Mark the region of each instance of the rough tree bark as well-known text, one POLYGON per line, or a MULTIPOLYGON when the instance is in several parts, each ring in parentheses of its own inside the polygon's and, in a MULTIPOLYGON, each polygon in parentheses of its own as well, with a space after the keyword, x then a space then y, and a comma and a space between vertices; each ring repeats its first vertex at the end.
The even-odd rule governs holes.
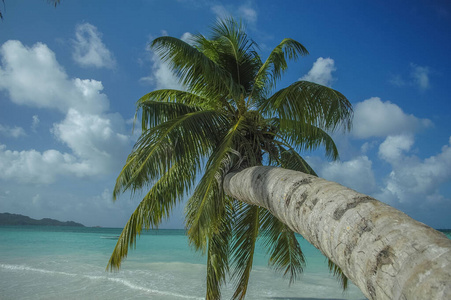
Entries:
POLYGON ((301 235, 341 268, 345 275, 360 288, 364 295, 370 299, 451 299, 451 241, 443 234, 411 218, 405 214, 375 199, 333 182, 299 172, 274 167, 252 167, 236 173, 230 173, 224 179, 224 189, 226 194, 247 203, 264 207, 292 229, 301 235))

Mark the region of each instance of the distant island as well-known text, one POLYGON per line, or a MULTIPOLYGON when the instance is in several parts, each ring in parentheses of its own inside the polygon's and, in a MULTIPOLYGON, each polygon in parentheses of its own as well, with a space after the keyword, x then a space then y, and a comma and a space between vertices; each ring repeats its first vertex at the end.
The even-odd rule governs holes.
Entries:
POLYGON ((85 227, 84 225, 76 222, 70 221, 63 222, 56 220, 48 218, 44 218, 40 220, 33 219, 27 216, 22 215, 18 214, 0 213, 0 226, 11 225, 15 226, 18 225, 28 225, 51 226, 68 226, 81 227, 85 227))

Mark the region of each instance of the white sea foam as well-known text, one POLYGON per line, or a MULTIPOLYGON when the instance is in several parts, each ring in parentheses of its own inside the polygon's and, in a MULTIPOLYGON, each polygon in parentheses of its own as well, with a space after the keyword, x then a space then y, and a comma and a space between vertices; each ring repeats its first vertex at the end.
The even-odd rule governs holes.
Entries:
POLYGON ((134 289, 146 292, 152 294, 157 294, 166 296, 170 296, 187 299, 204 299, 202 298, 184 295, 168 292, 151 289, 139 286, 134 284, 127 280, 118 278, 108 278, 108 280, 109 280, 120 283, 132 289, 134 289))
POLYGON ((78 276, 92 280, 106 280, 117 283, 121 284, 131 289, 136 290, 147 293, 153 295, 159 295, 168 296, 176 298, 187 299, 197 299, 199 300, 203 298, 164 291, 153 289, 148 288, 135 284, 128 280, 122 278, 118 278, 103 276, 88 275, 71 273, 56 271, 35 268, 23 265, 0 264, 0 268, 7 270, 16 271, 23 271, 34 272, 53 275, 62 275, 74 277, 78 276))
POLYGON ((77 276, 77 274, 73 274, 65 272, 55 271, 40 269, 30 267, 22 265, 14 265, 4 264, 0 264, 0 268, 6 269, 8 270, 27 271, 43 273, 47 274, 60 275, 73 276, 77 276))

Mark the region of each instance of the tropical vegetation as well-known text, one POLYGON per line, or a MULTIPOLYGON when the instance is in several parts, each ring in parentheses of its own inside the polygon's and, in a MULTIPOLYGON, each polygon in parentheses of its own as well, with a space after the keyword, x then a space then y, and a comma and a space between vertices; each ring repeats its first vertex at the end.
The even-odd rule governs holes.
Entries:
MULTIPOLYGON (((340 128, 350 130, 352 115, 351 103, 341 93, 328 87, 305 81, 297 81, 277 91, 276 86, 287 69, 289 60, 295 60, 309 53, 302 44, 292 39, 285 38, 270 53, 266 60, 262 60, 257 44, 246 34, 243 25, 231 19, 217 21, 208 36, 197 34, 187 41, 167 36, 160 37, 151 42, 151 47, 170 68, 184 86, 183 90, 167 89, 155 90, 143 96, 137 103, 137 119, 141 119, 142 132, 117 179, 113 195, 114 200, 127 190, 133 194, 144 191, 144 196, 122 231, 108 264, 109 270, 118 269, 143 229, 158 228, 162 221, 170 217, 173 207, 186 199, 186 227, 190 245, 207 256, 206 299, 217 299, 221 298, 221 287, 230 277, 235 284, 233 299, 243 299, 246 293, 257 239, 261 239, 268 252, 270 266, 289 278, 292 283, 303 270, 305 259, 294 232, 264 208, 236 200, 225 194, 222 187, 225 174, 252 166, 276 166, 316 175, 300 153, 322 148, 328 158, 338 159, 338 151, 330 133, 340 128)), ((347 279, 333 262, 329 261, 330 268, 346 287, 347 279)))

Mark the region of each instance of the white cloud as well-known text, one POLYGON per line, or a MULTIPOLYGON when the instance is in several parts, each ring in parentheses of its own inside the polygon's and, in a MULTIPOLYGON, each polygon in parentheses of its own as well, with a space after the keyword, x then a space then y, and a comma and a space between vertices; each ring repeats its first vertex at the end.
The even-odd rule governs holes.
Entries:
POLYGON ((379 157, 388 162, 396 164, 403 155, 403 153, 409 151, 414 143, 413 135, 398 135, 396 136, 388 136, 383 143, 379 146, 379 157))
POLYGON ((225 5, 213 5, 210 7, 211 11, 215 14, 218 19, 222 19, 229 18, 233 16, 239 19, 243 20, 249 24, 255 24, 257 21, 258 15, 256 10, 248 3, 247 3, 238 7, 231 5, 223 6, 225 5))
POLYGON ((227 9, 222 5, 212 5, 211 8, 212 12, 216 15, 218 19, 222 19, 230 17, 231 15, 227 9))
POLYGON ((399 87, 409 86, 413 86, 423 91, 430 88, 430 81, 429 77, 430 71, 429 67, 425 66, 419 66, 411 62, 410 67, 409 79, 404 79, 401 75, 397 74, 395 75, 391 75, 389 82, 393 85, 399 87))
POLYGON ((43 108, 52 108, 57 109, 65 113, 70 108, 75 108, 80 111, 94 113, 98 113, 107 110, 109 103, 105 94, 101 93, 103 86, 101 82, 91 79, 78 79, 80 78, 69 79, 63 68, 58 63, 54 53, 45 44, 37 43, 30 48, 26 47, 19 41, 10 40, 4 43, 0 49, 0 54, 2 57, 2 66, 0 66, 0 90, 8 91, 11 101, 17 104, 43 108))
POLYGON ((309 162, 315 170, 317 170, 318 175, 328 180, 337 182, 347 187, 354 189, 359 192, 367 194, 370 194, 375 191, 376 187, 375 179, 372 168, 372 163, 367 156, 359 156, 350 160, 341 162, 340 161, 328 162, 314 162, 309 159, 309 162))
POLYGON ((40 120, 38 116, 39 115, 33 115, 32 118, 32 122, 31 129, 34 131, 36 131, 37 127, 39 126, 40 120))
POLYGON ((0 145, 0 178, 25 183, 29 183, 46 184, 54 182, 58 176, 71 174, 70 175, 83 176, 89 170, 89 166, 85 164, 77 162, 77 159, 72 155, 54 150, 48 150, 41 153, 35 150, 21 151, 15 151, 7 150, 5 145, 0 145))
POLYGON ((430 87, 429 76, 429 69, 428 67, 424 67, 413 64, 411 64, 412 69, 411 76, 413 78, 414 84, 420 88, 422 90, 428 89, 430 87))
POLYGON ((120 169, 130 148, 130 137, 120 134, 123 119, 118 115, 96 115, 82 114, 72 108, 61 123, 55 124, 52 131, 57 139, 65 144, 71 149, 72 153, 65 153, 52 149, 41 152, 34 150, 12 151, 7 149, 5 145, 0 145, 0 178, 24 183, 45 184, 53 183, 61 177, 88 177, 111 173, 120 169))
POLYGON ((298 80, 310 81, 316 83, 327 86, 331 86, 332 82, 335 80, 332 74, 336 69, 335 64, 333 59, 320 57, 314 62, 312 69, 305 75, 298 80))
POLYGON ((413 144, 413 138, 399 136, 397 137, 389 137, 381 145, 379 151, 380 157, 386 161, 391 165, 392 169, 381 192, 378 196, 382 200, 390 202, 411 203, 424 203, 425 200, 434 202, 446 200, 440 193, 439 189, 442 184, 451 180, 451 137, 448 145, 443 146, 440 153, 423 160, 413 155, 409 156, 408 153, 413 144))
POLYGON ((3 135, 8 137, 12 137, 16 138, 21 136, 25 136, 26 134, 23 128, 17 126, 11 127, 3 125, 0 124, 0 135, 3 135))
POLYGON ((255 9, 248 5, 243 5, 238 8, 238 12, 239 16, 249 23, 253 24, 257 22, 257 13, 255 9))
POLYGON ((180 39, 185 42, 189 44, 191 44, 191 40, 193 37, 193 35, 189 32, 185 32, 181 37, 180 39))
MULTIPOLYGON (((1 46, 0 51, 2 58, 2 65, 0 69, 0 88, 9 92, 10 98, 14 103, 28 106, 57 109, 66 114, 65 120, 54 124, 52 131, 56 138, 70 149, 69 153, 53 149, 40 152, 35 150, 11 151, 4 146, 0 147, 0 178, 30 183, 49 184, 64 176, 74 176, 81 177, 94 176, 118 170, 130 148, 131 138, 124 135, 125 121, 119 114, 106 114, 109 104, 107 96, 101 92, 103 88, 102 82, 91 79, 69 78, 63 69, 56 60, 55 55, 45 44, 37 43, 31 48, 25 47, 18 41, 8 41, 1 46)), ((32 119, 33 131, 39 123, 39 117, 35 114, 32 119)))
POLYGON ((360 148, 361 153, 366 153, 370 150, 374 148, 378 143, 377 141, 372 141, 370 142, 365 142, 360 148))
POLYGON ((89 174, 104 174, 118 169, 123 162, 130 142, 130 138, 120 133, 124 124, 123 118, 116 114, 112 115, 105 115, 83 114, 71 108, 62 123, 54 124, 52 131, 56 137, 70 148, 79 160, 90 166, 89 174))
POLYGON ((405 86, 407 84, 405 80, 399 75, 392 75, 389 81, 392 84, 399 87, 405 86))
POLYGON ((101 39, 101 34, 96 27, 88 23, 84 23, 76 26, 76 30, 75 34, 76 38, 73 42, 73 58, 80 66, 87 67, 93 66, 99 68, 105 67, 111 69, 116 66, 116 62, 112 53, 106 48, 101 39))
POLYGON ((413 133, 420 129, 432 126, 432 122, 427 119, 420 119, 414 116, 404 113, 400 107, 388 101, 382 102, 380 98, 374 97, 358 103, 354 107, 354 116, 352 134, 358 138, 381 137, 392 135, 413 133))

